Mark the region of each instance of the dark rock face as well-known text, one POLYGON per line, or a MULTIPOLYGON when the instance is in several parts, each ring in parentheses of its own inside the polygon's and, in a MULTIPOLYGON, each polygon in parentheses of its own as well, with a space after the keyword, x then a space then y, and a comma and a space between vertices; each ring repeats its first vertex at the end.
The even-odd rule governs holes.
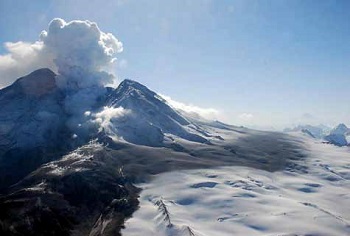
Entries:
POLYGON ((16 182, 41 164, 49 161, 57 157, 57 152, 62 149, 62 144, 61 140, 67 139, 68 135, 67 131, 65 127, 66 118, 62 102, 64 95, 55 85, 55 74, 51 71, 47 69, 41 69, 19 79, 10 86, 0 91, 0 174, 0 190, 11 184, 16 182))
POLYGON ((12 85, 0 91, 0 123, 1 121, 0 132, 1 137, 0 146, 0 155, 10 148, 31 148, 41 146, 53 145, 58 139, 58 131, 64 124, 64 111, 62 104, 63 95, 60 90, 56 87, 54 78, 55 74, 47 69, 41 69, 19 79, 12 85))
POLYGON ((48 69, 40 69, 35 71, 27 76, 20 78, 17 82, 20 86, 22 90, 25 95, 39 97, 50 93, 58 87, 56 87, 55 78, 55 73, 48 69))
POLYGON ((117 161, 110 155, 105 147, 96 143, 90 143, 67 155, 61 159, 42 166, 20 182, 9 189, 9 194, 0 198, 0 235, 72 235, 73 230, 75 235, 118 235, 126 217, 130 217, 136 209, 138 204, 137 197, 138 189, 132 186, 125 177, 117 161), (108 227, 103 227, 103 224, 108 221, 108 227))
POLYGON ((326 136, 325 137, 324 139, 330 143, 335 145, 338 146, 344 146, 348 145, 347 141, 344 135, 340 134, 330 134, 326 136))

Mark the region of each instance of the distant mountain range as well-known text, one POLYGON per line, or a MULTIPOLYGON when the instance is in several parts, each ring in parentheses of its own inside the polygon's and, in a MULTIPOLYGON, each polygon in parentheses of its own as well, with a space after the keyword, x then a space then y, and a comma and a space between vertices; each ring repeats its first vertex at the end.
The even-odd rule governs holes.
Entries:
POLYGON ((349 128, 344 124, 340 124, 333 128, 323 125, 319 125, 315 126, 311 125, 300 125, 296 127, 292 128, 287 128, 283 131, 285 132, 295 132, 297 131, 305 133, 314 138, 323 140, 332 144, 339 146, 346 146, 350 145, 350 128, 349 128))

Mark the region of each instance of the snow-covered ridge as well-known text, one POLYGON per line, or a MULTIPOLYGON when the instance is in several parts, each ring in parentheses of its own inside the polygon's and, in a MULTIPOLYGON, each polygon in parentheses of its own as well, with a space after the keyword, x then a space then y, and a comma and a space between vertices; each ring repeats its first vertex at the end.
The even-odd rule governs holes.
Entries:
POLYGON ((121 136, 126 141, 137 144, 153 146, 162 146, 167 134, 171 134, 190 141, 203 143, 207 141, 206 137, 201 134, 199 128, 179 113, 173 109, 159 96, 154 92, 150 90, 145 86, 135 81, 129 80, 125 80, 118 86, 119 87, 108 95, 107 104, 108 107, 123 107, 131 112, 127 119, 113 123, 116 128, 116 133, 113 135, 121 136))

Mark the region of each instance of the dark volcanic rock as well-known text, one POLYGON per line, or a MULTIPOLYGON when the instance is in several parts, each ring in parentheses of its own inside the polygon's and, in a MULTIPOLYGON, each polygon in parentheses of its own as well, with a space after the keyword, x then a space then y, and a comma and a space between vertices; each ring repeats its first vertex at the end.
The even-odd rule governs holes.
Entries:
POLYGON ((57 88, 55 80, 55 72, 54 74, 51 70, 44 68, 46 69, 40 69, 35 71, 27 76, 20 78, 17 82, 20 86, 24 94, 26 95, 38 97, 48 94, 52 92, 57 88))
POLYGON ((47 162, 61 155, 59 151, 64 149, 62 140, 67 140, 69 136, 68 131, 65 126, 66 118, 63 105, 64 94, 56 87, 55 80, 55 74, 48 69, 41 69, 19 79, 10 86, 1 90, 0 91, 0 191, 10 185, 15 183, 21 178, 32 171, 43 163, 47 162))
POLYGON ((95 143, 91 143, 65 156, 60 160, 51 162, 42 166, 37 170, 20 182, 12 187, 7 195, 0 198, 0 229, 1 235, 57 235, 61 236, 68 235, 118 235, 126 217, 130 217, 137 207, 138 203, 137 197, 138 189, 129 183, 116 160, 108 154, 108 150, 102 145, 95 143))

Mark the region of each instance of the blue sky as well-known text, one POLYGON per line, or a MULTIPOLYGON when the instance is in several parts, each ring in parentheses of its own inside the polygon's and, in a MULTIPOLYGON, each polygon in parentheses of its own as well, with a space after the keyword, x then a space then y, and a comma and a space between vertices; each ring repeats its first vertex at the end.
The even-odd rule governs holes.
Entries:
MULTIPOLYGON (((37 40, 41 31, 47 28, 49 22, 56 16, 68 21, 77 19, 95 21, 103 31, 113 33, 124 45, 124 51, 118 57, 122 65, 117 68, 119 77, 137 80, 151 88, 178 101, 219 110, 219 118, 229 123, 250 126, 279 128, 300 123, 323 123, 333 125, 340 122, 350 123, 350 14, 350 1, 299 1, 295 0, 285 1, 213 1, 207 0, 179 1, 130 1, 126 0, 102 1, 95 0, 59 1, 40 0, 34 1, 24 0, 20 1, 0 0, 0 43, 23 41, 33 42, 37 40)), ((0 47, 0 54, 6 54, 5 47, 0 47)))

